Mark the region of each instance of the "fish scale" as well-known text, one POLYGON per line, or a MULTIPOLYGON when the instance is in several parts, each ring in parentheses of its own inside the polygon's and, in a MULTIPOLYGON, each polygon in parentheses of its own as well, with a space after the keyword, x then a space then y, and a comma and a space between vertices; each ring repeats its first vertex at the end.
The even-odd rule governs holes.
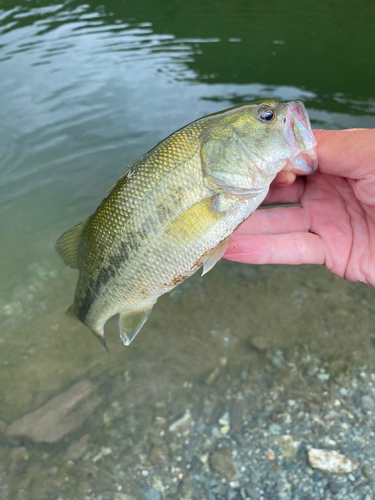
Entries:
POLYGON ((314 141, 307 115, 301 102, 281 103, 271 100, 263 101, 240 106, 202 118, 177 131, 130 165, 127 171, 114 185, 93 215, 62 235, 57 244, 57 250, 67 265, 79 268, 79 274, 74 302, 69 311, 104 341, 104 325, 111 316, 120 313, 120 334, 125 345, 129 344, 147 319, 158 297, 172 289, 203 265, 205 273, 219 260, 227 247, 232 233, 259 205, 267 194, 270 182, 282 168, 292 169, 295 162, 301 169, 301 154, 314 160, 314 141), (268 123, 260 116, 266 109, 273 113, 272 123, 268 123), (294 133, 298 128, 298 138, 294 133))

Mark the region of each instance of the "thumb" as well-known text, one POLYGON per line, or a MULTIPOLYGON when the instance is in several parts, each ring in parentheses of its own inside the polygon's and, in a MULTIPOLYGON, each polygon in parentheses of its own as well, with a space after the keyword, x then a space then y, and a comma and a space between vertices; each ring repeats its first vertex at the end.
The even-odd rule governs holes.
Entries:
POLYGON ((363 179, 373 172, 375 164, 375 129, 350 129, 341 131, 333 130, 314 130, 314 135, 317 141, 317 151, 319 166, 319 170, 323 173, 355 179, 363 179))

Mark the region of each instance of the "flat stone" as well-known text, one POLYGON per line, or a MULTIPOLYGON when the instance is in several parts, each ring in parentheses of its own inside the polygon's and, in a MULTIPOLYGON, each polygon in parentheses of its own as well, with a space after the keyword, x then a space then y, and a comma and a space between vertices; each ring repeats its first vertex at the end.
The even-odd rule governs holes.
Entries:
POLYGON ((213 453, 210 458, 210 463, 211 469, 224 478, 229 481, 233 479, 238 476, 238 473, 234 466, 232 459, 232 448, 224 448, 226 449, 221 449, 213 453))
POLYGON ((342 486, 339 484, 335 482, 330 482, 328 485, 329 489, 334 495, 338 493, 340 490, 342 486))
POLYGON ((268 346, 269 348, 269 344, 268 339, 262 336, 257 336, 259 337, 254 337, 250 339, 251 344, 255 347, 256 350, 263 351, 267 350, 268 346))
POLYGON ((178 432, 185 428, 190 427, 193 421, 192 422, 192 417, 189 409, 187 409, 183 415, 172 423, 169 427, 169 431, 172 432, 178 432))
POLYGON ((228 425, 220 427, 220 432, 222 435, 226 435, 228 434, 230 430, 230 426, 228 425))
POLYGON ((329 473, 350 473, 358 467, 358 462, 343 455, 335 451, 319 449, 310 449, 308 452, 308 457, 311 467, 316 468, 329 473))
POLYGON ((279 435, 281 436, 276 436, 274 437, 274 441, 280 448, 282 452, 282 456, 285 457, 293 457, 297 453, 300 443, 299 441, 294 438, 290 435, 279 435))
POLYGON ((222 426, 230 426, 230 417, 229 412, 226 412, 219 418, 218 423, 222 426))
POLYGON ((147 500, 160 500, 160 492, 159 492, 153 488, 149 488, 147 492, 145 494, 145 498, 146 496, 147 500))
POLYGON ((165 453, 161 446, 154 445, 152 448, 149 460, 153 465, 157 465, 164 464, 168 462, 168 458, 165 453))
POLYGON ((367 395, 366 395, 361 398, 361 399, 363 406, 368 409, 373 410, 374 410, 375 406, 375 403, 374 398, 371 397, 367 395))
POLYGON ((92 458, 92 461, 95 463, 101 460, 102 458, 112 454, 112 449, 109 447, 101 447, 100 451, 97 455, 92 458))
POLYGON ((74 385, 67 391, 53 398, 35 411, 25 415, 11 424, 7 431, 7 437, 23 436, 31 439, 36 442, 56 443, 69 433, 80 427, 86 419, 99 404, 101 400, 96 394, 97 387, 88 381, 81 381, 74 385))
POLYGON ((230 408, 230 419, 232 427, 235 433, 241 433, 242 427, 242 414, 238 407, 234 406, 230 408))
POLYGON ((269 432, 274 435, 279 435, 281 433, 282 429, 280 425, 273 423, 269 425, 269 432))
POLYGON ((88 449, 90 436, 86 434, 78 441, 70 445, 67 450, 64 459, 67 460, 73 460, 73 461, 77 460, 83 456, 87 450, 88 449))
POLYGON ((217 380, 216 379, 219 377, 220 373, 220 371, 218 367, 216 367, 212 373, 211 371, 211 373, 206 380, 206 384, 209 385, 210 385, 217 380))
POLYGON ((373 482, 374 480, 373 472, 371 467, 369 464, 365 464, 362 468, 362 470, 361 470, 364 477, 370 481, 373 482))

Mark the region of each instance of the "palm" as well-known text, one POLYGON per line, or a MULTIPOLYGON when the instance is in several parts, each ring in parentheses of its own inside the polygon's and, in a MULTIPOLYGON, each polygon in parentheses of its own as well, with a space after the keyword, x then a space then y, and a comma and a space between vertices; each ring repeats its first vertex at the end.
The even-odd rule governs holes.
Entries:
MULTIPOLYGON (((371 241, 375 242, 375 212, 374 208, 365 203, 363 193, 360 188, 361 181, 324 174, 319 174, 307 180, 305 190, 301 198, 301 205, 306 215, 311 232, 316 234, 321 240, 325 254, 324 265, 335 274, 350 281, 361 281, 374 286, 375 254, 371 250, 371 241)), ((375 185, 375 179, 371 180, 375 185)))

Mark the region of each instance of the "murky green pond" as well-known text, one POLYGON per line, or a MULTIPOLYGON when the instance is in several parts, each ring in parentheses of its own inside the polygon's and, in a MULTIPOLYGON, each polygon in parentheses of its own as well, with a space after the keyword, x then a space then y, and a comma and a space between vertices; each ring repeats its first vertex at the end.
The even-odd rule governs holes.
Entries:
POLYGON ((362 285, 343 282, 319 267, 249 266, 222 261, 203 279, 196 275, 159 301, 148 323, 128 349, 121 345, 115 320, 107 324, 108 355, 86 328, 63 315, 73 298, 76 274, 63 266, 54 253, 54 242, 63 231, 89 216, 129 163, 179 127, 203 115, 236 104, 268 96, 283 100, 299 98, 305 102, 314 128, 375 127, 375 3, 368 1, 244 1, 173 2, 144 0, 94 2, 21 1, 0 1, 0 498, 7 500, 200 500, 204 499, 255 500, 372 499, 375 495, 375 293, 362 285), (312 468, 308 453, 316 447, 345 455, 346 471, 338 475, 312 468))

